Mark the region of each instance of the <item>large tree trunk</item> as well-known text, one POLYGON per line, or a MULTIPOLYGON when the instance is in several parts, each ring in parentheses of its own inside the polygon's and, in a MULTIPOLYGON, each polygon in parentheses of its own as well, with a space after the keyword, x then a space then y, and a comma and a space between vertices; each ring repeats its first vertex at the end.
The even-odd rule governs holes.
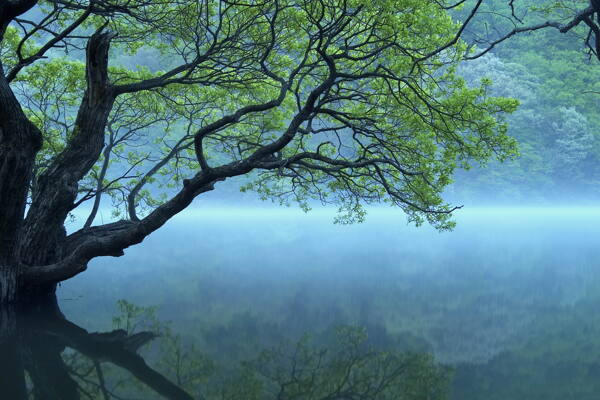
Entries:
POLYGON ((7 264, 9 265, 0 265, 0 304, 5 303, 11 303, 16 301, 18 297, 19 286, 18 277, 18 269, 13 265, 7 264))
MULTIPOLYGON (((25 287, 20 279, 23 266, 23 260, 30 259, 46 263, 55 262, 58 243, 51 243, 51 235, 46 235, 47 241, 46 245, 26 248, 22 247, 24 235, 24 216, 27 200, 27 195, 32 177, 32 172, 36 154, 41 146, 40 133, 35 126, 23 116, 21 110, 18 106, 9 111, 12 115, 9 121, 10 128, 0 122, 0 303, 14 302, 24 298, 21 294, 25 290, 32 293, 47 293, 52 292, 52 285, 44 285, 44 287, 25 287)), ((12 93, 8 87, 3 85, 0 78, 0 120, 3 118, 3 111, 9 108, 12 93)))
POLYGON ((54 279, 30 279, 33 274, 24 275, 31 266, 55 265, 70 255, 64 251, 67 237, 64 222, 72 208, 78 192, 78 183, 92 167, 97 160, 104 145, 104 129, 115 98, 112 87, 108 81, 108 52, 113 33, 104 33, 100 30, 91 37, 88 43, 86 65, 87 88, 77 115, 74 132, 64 150, 58 154, 37 178, 32 177, 36 156, 42 145, 42 134, 26 116, 12 90, 0 63, 0 303, 28 301, 54 294, 61 277, 54 279), (24 217, 28 196, 31 201, 26 218, 24 217), (35 187, 30 186, 35 178, 35 187))
POLYGON ((32 172, 36 154, 40 150, 42 143, 41 132, 26 117, 4 76, 4 72, 0 63, 0 303, 15 301, 18 297, 19 285, 19 247, 23 225, 23 220, 27 199, 27 194, 32 177, 32 172))
MULTIPOLYGON (((23 111, 6 78, 3 66, 0 62, 0 304, 16 301, 19 297, 20 285, 20 264, 19 251, 28 191, 31 183, 36 155, 42 146, 42 135, 38 128, 29 120, 23 111)), ((0 41, 7 26, 13 19, 29 10, 36 4, 38 0, 16 0, 9 2, 3 2, 0 6, 0 41)))

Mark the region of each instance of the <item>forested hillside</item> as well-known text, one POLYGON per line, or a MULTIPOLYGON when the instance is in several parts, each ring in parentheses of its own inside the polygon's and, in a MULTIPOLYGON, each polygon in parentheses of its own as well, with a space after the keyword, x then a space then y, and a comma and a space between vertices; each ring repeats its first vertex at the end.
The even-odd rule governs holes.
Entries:
MULTIPOLYGON (((566 35, 552 28, 518 35, 496 47, 484 57, 465 62, 462 67, 462 75, 474 84, 484 77, 491 80, 491 94, 517 98, 521 104, 519 110, 509 117, 509 133, 520 142, 520 156, 501 165, 493 161, 485 168, 476 168, 466 172, 461 170, 456 176, 455 183, 449 194, 454 201, 472 203, 517 203, 588 204, 600 198, 600 115, 598 108, 600 101, 600 67, 596 58, 585 50, 586 27, 581 27, 566 35)), ((465 38, 470 43, 482 42, 483 32, 508 32, 513 28, 506 16, 510 14, 509 5, 503 0, 485 2, 484 10, 470 28, 465 38)), ((537 12, 515 11, 530 23, 545 21, 551 15, 556 19, 557 9, 544 10, 544 5, 553 2, 539 2, 537 12)))

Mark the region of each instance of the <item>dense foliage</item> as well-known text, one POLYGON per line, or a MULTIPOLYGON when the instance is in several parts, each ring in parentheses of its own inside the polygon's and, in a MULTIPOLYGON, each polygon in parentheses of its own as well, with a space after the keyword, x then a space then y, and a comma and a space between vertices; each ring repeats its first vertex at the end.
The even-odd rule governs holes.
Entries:
MULTIPOLYGON (((472 202, 499 202, 504 204, 577 203, 590 203, 598 200, 600 193, 600 120, 598 112, 600 71, 596 57, 585 45, 589 27, 583 23, 565 34, 551 27, 518 34, 497 45, 484 57, 463 63, 462 72, 471 82, 486 77, 492 81, 491 94, 515 97, 521 102, 518 112, 509 118, 509 134, 519 141, 520 156, 502 165, 491 163, 488 168, 459 174, 452 196, 472 202)), ((554 20, 565 23, 573 19, 577 12, 589 5, 589 1, 545 1, 533 3, 515 1, 513 11, 508 2, 501 0, 484 1, 477 19, 473 22, 464 37, 468 42, 477 44, 478 53, 489 47, 489 43, 516 28, 528 27, 554 20)))
POLYGON ((86 36, 95 30, 112 33, 108 78, 119 94, 107 122, 104 151, 79 185, 77 205, 109 193, 118 216, 143 214, 167 200, 172 191, 159 189, 177 188, 200 167, 214 169, 252 158, 252 166, 233 175, 259 170, 244 188, 259 191, 263 197, 297 202, 306 207, 309 198, 340 205, 349 221, 361 217, 361 204, 388 200, 399 206, 418 221, 425 217, 442 227, 448 226, 445 211, 452 209, 439 197, 456 166, 497 157, 503 159, 514 153, 514 142, 505 135, 504 125, 497 123, 503 112, 515 110, 516 101, 487 97, 487 85, 473 80, 469 86, 456 74, 454 65, 466 49, 460 43, 440 51, 453 40, 459 27, 438 2, 404 0, 375 4, 347 1, 306 2, 280 1, 249 4, 214 1, 196 2, 127 2, 127 11, 106 4, 107 12, 94 12, 75 2, 66 8, 62 2, 42 1, 24 21, 9 26, 2 42, 2 61, 6 72, 15 74, 12 84, 28 116, 44 134, 44 146, 37 158, 36 173, 40 175, 65 148, 76 131, 76 111, 86 88, 85 60, 81 50, 86 41, 70 34, 41 61, 36 58, 45 42, 52 38, 44 31, 65 29, 83 18, 75 31, 86 36), (260 148, 278 142, 268 151, 260 148))

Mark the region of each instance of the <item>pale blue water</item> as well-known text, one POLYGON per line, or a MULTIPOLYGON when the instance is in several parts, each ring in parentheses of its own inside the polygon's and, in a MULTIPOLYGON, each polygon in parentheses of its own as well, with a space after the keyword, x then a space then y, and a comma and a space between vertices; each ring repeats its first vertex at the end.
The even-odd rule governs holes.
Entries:
POLYGON ((407 226, 401 214, 379 210, 372 211, 365 224, 346 226, 332 225, 332 213, 323 210, 307 214, 283 209, 209 209, 183 215, 120 258, 97 259, 85 273, 62 285, 59 294, 61 309, 69 319, 89 330, 109 330, 119 298, 140 306, 156 306, 158 319, 171 322, 172 330, 210 356, 226 364, 255 355, 262 348, 274 346, 285 338, 298 339, 305 331, 317 336, 337 324, 366 325, 374 345, 434 354, 436 361, 454 368, 451 399, 600 399, 600 209, 512 209, 476 209, 461 211, 457 218, 459 225, 453 232, 439 233, 426 226, 419 228, 407 226))

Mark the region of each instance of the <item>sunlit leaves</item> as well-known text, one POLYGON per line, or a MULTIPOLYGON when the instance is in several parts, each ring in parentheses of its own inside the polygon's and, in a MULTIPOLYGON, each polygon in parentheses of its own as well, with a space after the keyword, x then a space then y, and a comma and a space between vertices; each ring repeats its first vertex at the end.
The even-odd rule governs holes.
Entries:
MULTIPOLYGON (((85 46, 85 36, 100 28, 117 33, 112 43, 109 78, 120 92, 107 127, 106 152, 97 164, 109 166, 107 174, 94 167, 79 189, 88 197, 109 192, 116 207, 134 204, 142 215, 162 203, 202 166, 210 168, 252 161, 254 172, 243 190, 256 190, 261 197, 287 204, 295 202, 308 211, 315 200, 340 207, 339 223, 363 221, 365 205, 386 201, 403 209, 417 224, 425 220, 442 229, 451 228, 450 207, 440 196, 457 166, 515 155, 515 142, 507 136, 502 116, 515 110, 517 101, 487 96, 488 81, 471 88, 457 75, 455 64, 467 50, 462 41, 447 47, 460 27, 438 1, 394 0, 367 3, 353 0, 230 2, 214 0, 192 1, 109 1, 98 5, 75 34, 64 40, 64 47, 54 48, 50 61, 37 62, 25 69, 18 82, 29 81, 22 95, 33 100, 49 95, 47 102, 71 108, 64 118, 71 121, 82 93, 85 74, 76 49, 85 46), (203 136, 201 151, 193 145, 195 133, 224 117, 236 117, 203 136), (252 155, 285 136, 285 145, 257 160, 252 155), (250 106, 267 104, 279 100, 260 112, 236 113, 250 106), (59 81, 64 91, 44 89, 45 82, 59 81), (59 66, 78 65, 72 72, 59 66), (130 191, 135 199, 126 202, 130 191)), ((46 135, 53 138, 54 156, 73 133, 71 126, 46 126, 43 111, 36 121, 46 135)), ((60 10, 52 27, 66 26, 89 10, 85 4, 75 2, 60 10)), ((6 46, 18 47, 19 33, 13 29, 7 33, 6 46)), ((35 47, 37 43, 33 38, 25 43, 35 47)), ((42 6, 42 13, 55 12, 42 6)))

